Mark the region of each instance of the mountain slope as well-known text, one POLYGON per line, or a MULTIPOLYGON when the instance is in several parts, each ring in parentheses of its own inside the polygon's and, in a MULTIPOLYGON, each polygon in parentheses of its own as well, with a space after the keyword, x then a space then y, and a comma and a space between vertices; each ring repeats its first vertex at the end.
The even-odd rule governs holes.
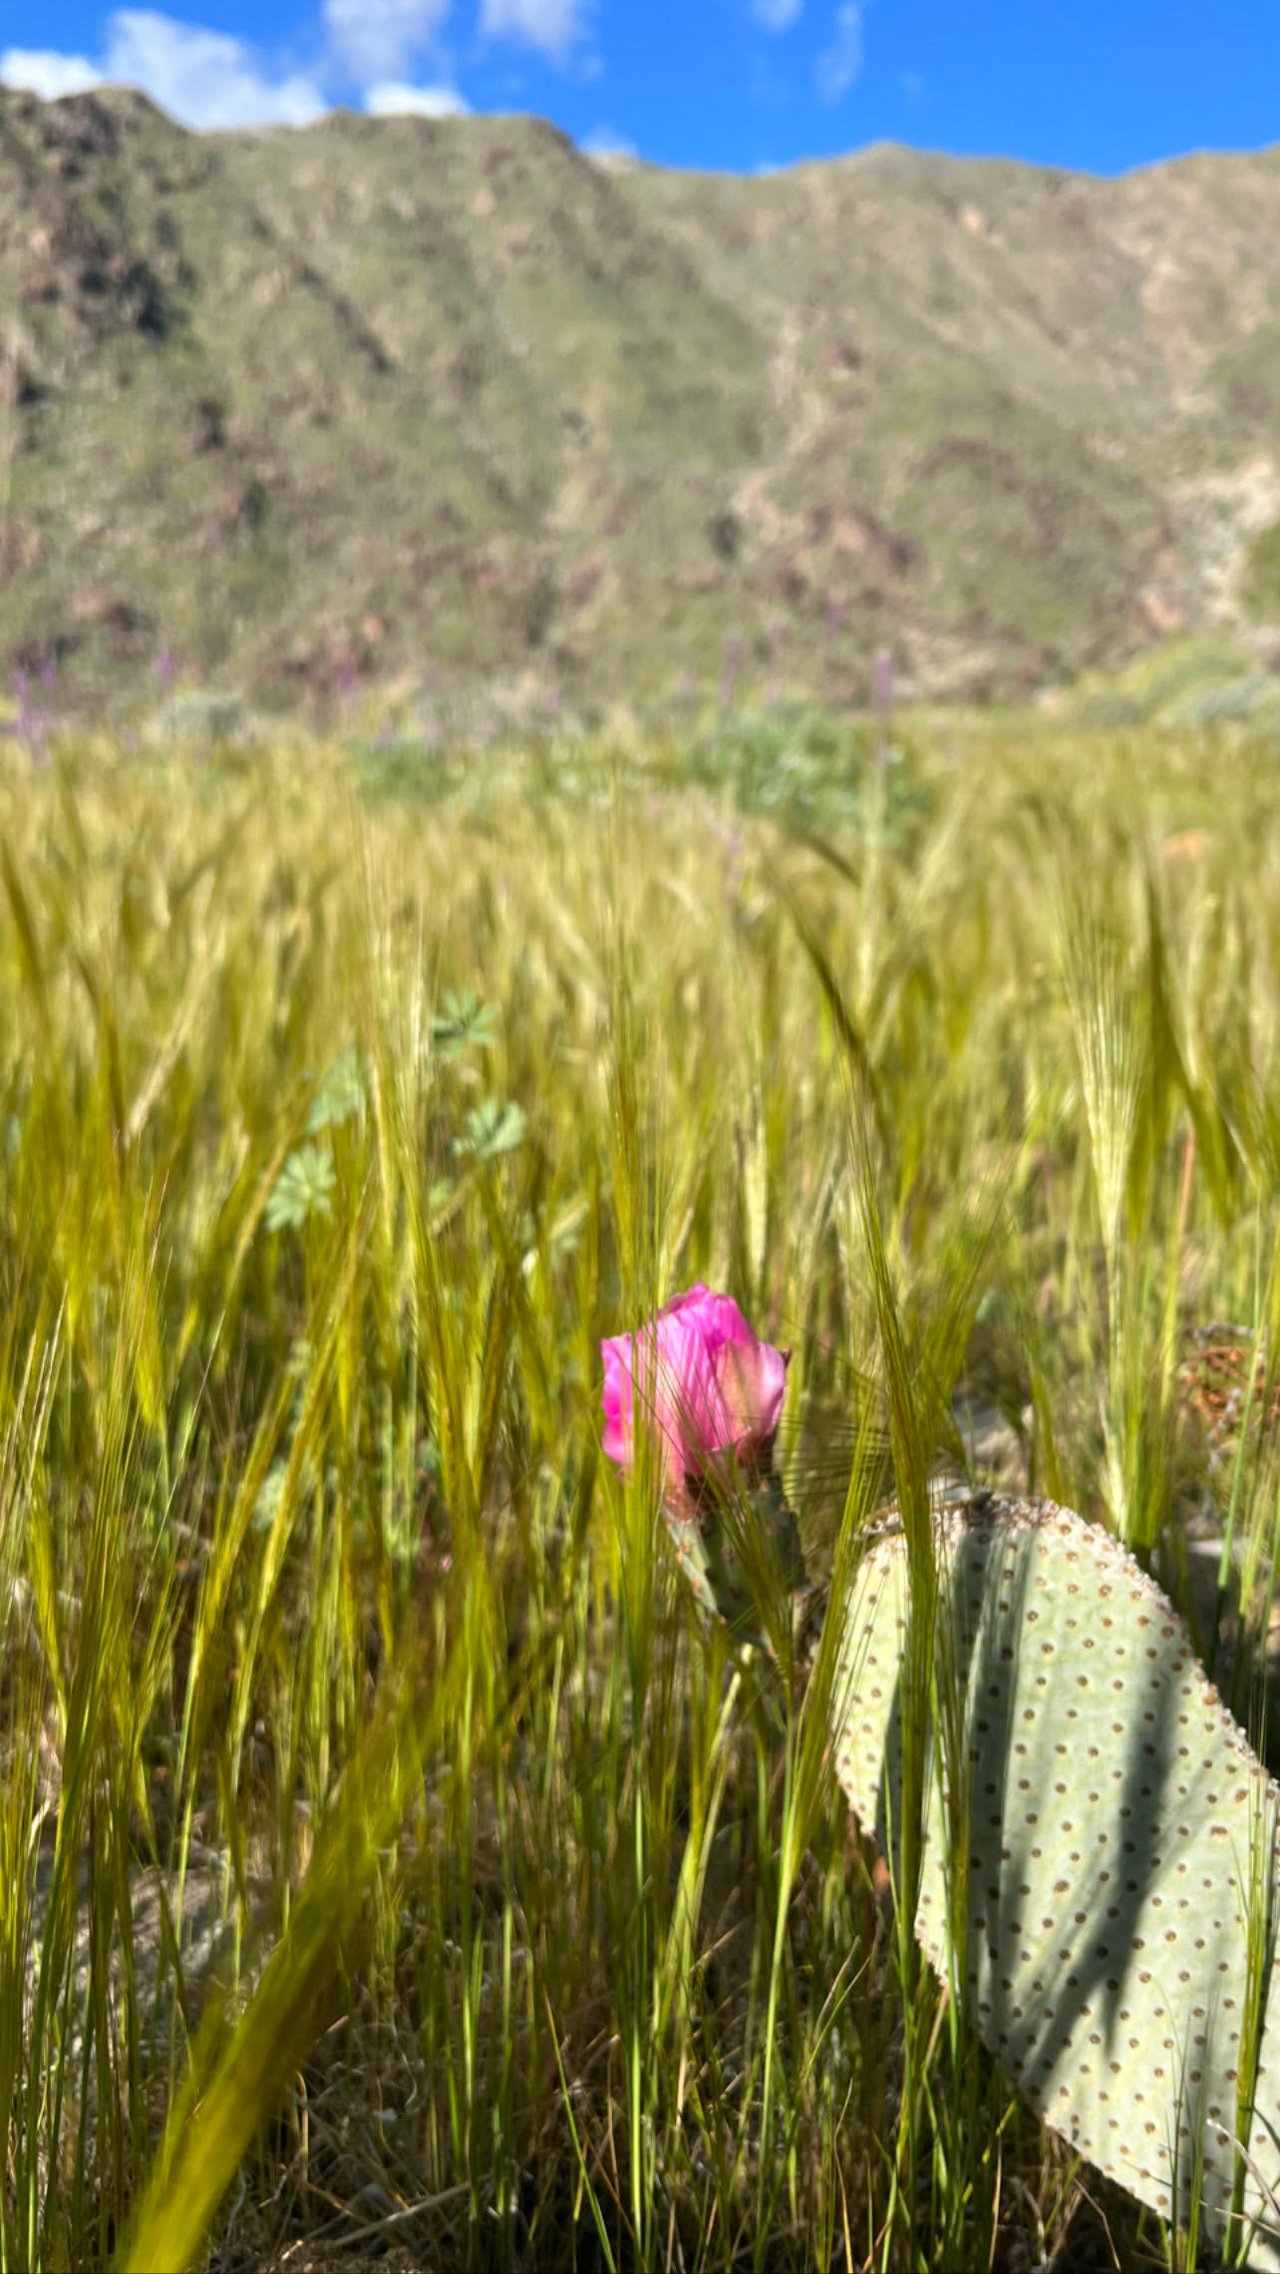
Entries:
POLYGON ((884 148, 754 181, 594 163, 540 121, 331 118, 302 132, 194 137, 125 92, 49 103, 0 89, 0 330, 9 398, 0 412, 0 659, 25 668, 54 653, 72 696, 128 691, 163 644, 189 667, 285 704, 365 673, 462 686, 501 679, 592 697, 714 677, 739 642, 748 669, 855 699, 881 646, 927 691, 1021 688, 1121 656, 1161 631, 1267 612, 1272 583, 1250 569, 1280 516, 1280 153, 1184 161, 1112 182, 884 148))

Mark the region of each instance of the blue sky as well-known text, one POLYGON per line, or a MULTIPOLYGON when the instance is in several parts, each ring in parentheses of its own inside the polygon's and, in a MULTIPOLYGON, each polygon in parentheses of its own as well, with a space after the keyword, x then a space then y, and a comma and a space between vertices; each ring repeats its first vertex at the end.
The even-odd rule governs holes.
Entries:
POLYGON ((889 138, 964 154, 995 154, 1107 172, 1200 148, 1254 148, 1280 139, 1280 0, 1070 0, 815 0, 172 0, 168 8, 104 7, 96 0, 0 0, 0 79, 50 96, 107 79, 143 86, 164 108, 194 127, 305 121, 337 103, 370 110, 531 111, 552 119, 588 149, 629 151, 662 164, 752 172, 889 138))

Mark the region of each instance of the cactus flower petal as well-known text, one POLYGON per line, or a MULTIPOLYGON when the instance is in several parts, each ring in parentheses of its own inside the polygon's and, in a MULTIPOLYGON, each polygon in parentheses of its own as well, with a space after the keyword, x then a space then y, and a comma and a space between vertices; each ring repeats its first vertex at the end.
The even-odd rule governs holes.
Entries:
POLYGON ((635 1418, 652 1433, 665 1476, 672 1485, 702 1472, 719 1457, 729 1455, 747 1469, 765 1469, 781 1415, 789 1355, 760 1340, 733 1299, 698 1284, 678 1296, 636 1332, 604 1340, 603 1449, 626 1472, 633 1466, 635 1418))

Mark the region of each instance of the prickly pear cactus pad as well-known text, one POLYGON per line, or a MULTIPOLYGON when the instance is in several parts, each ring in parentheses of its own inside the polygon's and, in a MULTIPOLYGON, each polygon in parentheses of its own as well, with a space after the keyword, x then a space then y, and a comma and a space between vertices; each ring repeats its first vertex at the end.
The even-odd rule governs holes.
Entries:
MULTIPOLYGON (((938 1513, 937 1673, 965 1702, 952 1762, 934 1730, 927 1782, 917 1937, 943 1978, 964 1978, 979 2033, 1040 2115, 1090 2161, 1164 2216, 1186 2225, 1195 2184, 1208 2230, 1221 2244, 1238 2187, 1247 2262, 1280 2269, 1280 1991, 1275 1985, 1277 1791, 1200 1668, 1174 1609, 1117 1542, 1053 1503, 983 1499, 938 1513), (964 1874, 965 1902, 957 1905, 946 1863, 949 1845, 964 1874), (967 1907, 963 1966, 950 1920, 967 1907)), ((834 1707, 836 1772, 859 1818, 885 1848, 900 1811, 900 1667, 908 1606, 906 1545, 895 1517, 877 1526, 849 1592, 834 1707)))

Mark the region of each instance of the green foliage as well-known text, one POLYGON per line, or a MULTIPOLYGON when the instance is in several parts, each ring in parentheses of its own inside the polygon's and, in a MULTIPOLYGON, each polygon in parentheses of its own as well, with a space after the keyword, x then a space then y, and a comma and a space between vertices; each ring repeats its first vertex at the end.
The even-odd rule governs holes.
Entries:
POLYGON ((446 990, 443 996, 441 1008, 432 1019, 432 1036, 441 1057, 447 1060, 458 1057, 471 1048, 488 1048, 496 1039, 496 1014, 492 1008, 483 1004, 473 989, 467 988, 460 991, 446 990))
POLYGON ((289 1156, 267 1202, 264 1219, 268 1231, 301 1228, 312 1217, 331 1217, 335 1177, 332 1162, 328 1154, 315 1145, 306 1144, 289 1156))
POLYGON ((1152 725, 1181 732, 1240 724, 1260 729, 1280 727, 1280 681, 1257 668, 1256 660, 1237 642, 1219 638, 1185 636, 1164 641, 1117 672, 1088 675, 1073 693, 1070 706, 1083 725, 1099 730, 1152 725))
POLYGON ((829 834, 851 829, 880 831, 896 850, 911 851, 923 838, 935 796, 911 746, 864 726, 850 726, 815 707, 781 706, 773 710, 749 711, 729 717, 682 759, 682 771, 729 795, 739 812, 829 834))
POLYGON ((483 1160, 495 1158, 518 1148, 525 1138, 525 1119, 522 1109, 514 1102, 502 1103, 489 1097, 467 1113, 463 1134, 453 1141, 455 1153, 483 1160))
POLYGON ((315 1136, 328 1129, 339 1127, 363 1113, 367 1102, 367 1074, 364 1060, 358 1045, 352 1044, 325 1068, 318 1081, 306 1122, 308 1135, 315 1136))

